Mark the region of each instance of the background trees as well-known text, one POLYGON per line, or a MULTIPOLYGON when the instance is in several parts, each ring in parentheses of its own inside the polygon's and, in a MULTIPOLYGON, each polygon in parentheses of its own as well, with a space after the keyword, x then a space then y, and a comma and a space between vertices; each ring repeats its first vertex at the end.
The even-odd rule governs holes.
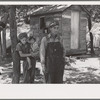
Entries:
POLYGON ((90 43, 91 47, 90 45, 91 49, 91 54, 93 57, 94 53, 93 42, 93 33, 91 31, 93 24, 92 26, 92 22, 94 22, 99 23, 100 21, 100 5, 84 5, 85 8, 89 11, 90 15, 90 17, 88 19, 88 27, 90 35, 90 43))

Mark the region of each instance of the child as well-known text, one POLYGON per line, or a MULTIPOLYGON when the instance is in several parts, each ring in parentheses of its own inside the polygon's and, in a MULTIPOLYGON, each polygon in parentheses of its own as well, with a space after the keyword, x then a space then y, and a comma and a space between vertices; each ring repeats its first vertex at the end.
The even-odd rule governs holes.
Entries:
MULTIPOLYGON (((31 45, 31 52, 35 55, 34 58, 37 59, 35 58, 39 57, 39 47, 37 43, 35 38, 31 36, 29 38, 29 42, 31 45)), ((39 67, 40 73, 42 75, 43 75, 42 68, 39 67)), ((28 59, 29 63, 31 63, 30 60, 29 61, 28 59)))
POLYGON ((36 58, 39 54, 39 47, 37 43, 35 38, 32 36, 29 37, 29 41, 31 48, 31 52, 34 53, 34 54, 36 58))
POLYGON ((23 69, 24 83, 30 83, 33 81, 33 77, 32 74, 33 76, 33 71, 35 63, 34 57, 33 59, 31 52, 30 54, 30 49, 31 49, 30 45, 27 41, 28 37, 27 38, 27 33, 21 33, 20 35, 19 33, 18 39, 21 41, 17 44, 16 49, 16 51, 18 51, 20 57, 23 61, 23 69), (32 63, 31 64, 27 62, 30 60, 28 59, 30 59, 32 63), (31 67, 30 70, 29 69, 28 71, 29 67, 31 67))
MULTIPOLYGON (((39 48, 37 43, 36 42, 35 38, 32 36, 30 36, 28 40, 29 44, 30 42, 30 48, 31 46, 30 52, 35 53, 33 54, 37 54, 39 52, 39 48)), ((27 57, 28 65, 29 63, 29 68, 28 68, 29 70, 32 66, 31 67, 31 62, 29 57, 27 57)), ((33 57, 36 58, 36 56, 33 57)))

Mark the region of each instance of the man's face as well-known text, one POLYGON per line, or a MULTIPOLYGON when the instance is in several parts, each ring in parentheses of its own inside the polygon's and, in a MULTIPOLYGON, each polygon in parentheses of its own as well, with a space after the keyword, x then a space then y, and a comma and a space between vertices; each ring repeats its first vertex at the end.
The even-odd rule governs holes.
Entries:
POLYGON ((22 44, 26 44, 27 40, 27 38, 23 37, 25 38, 23 38, 20 40, 22 44))
POLYGON ((52 35, 56 35, 58 32, 59 26, 57 25, 52 27, 51 26, 50 30, 52 34, 52 35))

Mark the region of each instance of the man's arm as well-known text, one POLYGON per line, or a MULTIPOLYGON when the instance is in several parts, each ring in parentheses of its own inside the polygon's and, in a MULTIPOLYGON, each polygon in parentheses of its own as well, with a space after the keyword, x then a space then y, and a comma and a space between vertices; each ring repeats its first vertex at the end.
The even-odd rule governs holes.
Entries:
POLYGON ((64 59, 66 55, 66 51, 63 45, 63 38, 64 37, 60 36, 60 42, 63 48, 63 55, 64 59))
POLYGON ((44 65, 45 65, 45 54, 46 42, 46 37, 43 37, 41 41, 40 50, 40 56, 41 64, 44 65))

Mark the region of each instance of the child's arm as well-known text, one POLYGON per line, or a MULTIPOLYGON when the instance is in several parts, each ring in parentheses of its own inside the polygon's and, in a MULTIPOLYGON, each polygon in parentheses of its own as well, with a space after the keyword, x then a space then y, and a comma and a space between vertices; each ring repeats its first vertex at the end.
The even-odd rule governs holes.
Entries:
POLYGON ((30 57, 32 55, 30 54, 25 54, 21 52, 23 51, 19 51, 20 58, 21 57, 30 57))
POLYGON ((34 57, 39 56, 39 50, 35 52, 31 52, 32 56, 34 57))
POLYGON ((32 55, 30 53, 26 54, 22 53, 22 51, 21 44, 19 42, 16 47, 16 52, 17 50, 20 56, 21 57, 28 57, 32 55))
POLYGON ((66 53, 66 51, 63 45, 63 39, 61 35, 60 38, 60 42, 62 46, 63 50, 63 56, 65 59, 66 53))
POLYGON ((33 51, 31 52, 35 53, 39 51, 39 47, 38 47, 33 51))

